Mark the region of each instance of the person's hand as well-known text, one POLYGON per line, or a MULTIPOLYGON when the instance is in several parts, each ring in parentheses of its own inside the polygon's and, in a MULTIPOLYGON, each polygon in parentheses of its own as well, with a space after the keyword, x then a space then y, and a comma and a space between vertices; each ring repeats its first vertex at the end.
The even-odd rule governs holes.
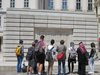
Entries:
POLYGON ((47 47, 44 46, 41 48, 45 49, 47 47))

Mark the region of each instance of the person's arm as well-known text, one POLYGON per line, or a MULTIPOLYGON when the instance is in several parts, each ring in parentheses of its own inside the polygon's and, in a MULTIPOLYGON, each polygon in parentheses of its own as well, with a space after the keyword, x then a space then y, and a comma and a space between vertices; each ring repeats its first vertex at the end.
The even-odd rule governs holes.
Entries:
POLYGON ((53 55, 57 54, 56 53, 57 48, 55 46, 53 49, 53 55))
POLYGON ((65 45, 65 51, 67 51, 67 47, 65 45))
POLYGON ((74 48, 76 53, 77 56, 77 48, 74 48))
POLYGON ((58 45, 56 50, 58 53, 59 48, 58 45))
POLYGON ((91 57, 95 57, 94 56, 96 52, 96 49, 93 49, 93 51, 91 55, 91 57))
POLYGON ((79 48, 78 47, 76 51, 78 55, 79 52, 79 48))
POLYGON ((21 51, 22 49, 22 54, 24 54, 24 46, 22 46, 21 51))
POLYGON ((67 49, 65 45, 63 46, 63 50, 65 53, 67 49))
POLYGON ((71 49, 72 48, 68 48, 68 52, 70 55, 71 51, 70 53, 71 49))
POLYGON ((46 48, 46 44, 44 43, 45 44, 41 47, 44 49, 46 48))

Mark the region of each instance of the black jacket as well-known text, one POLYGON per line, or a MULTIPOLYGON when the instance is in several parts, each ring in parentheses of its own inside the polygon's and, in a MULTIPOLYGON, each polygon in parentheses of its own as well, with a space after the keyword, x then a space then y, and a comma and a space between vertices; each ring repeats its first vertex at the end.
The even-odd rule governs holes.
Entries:
POLYGON ((91 57, 95 57, 94 56, 96 52, 96 49, 94 48, 92 48, 90 53, 89 58, 91 57))
POLYGON ((86 64, 87 61, 85 53, 83 55, 82 52, 81 53, 80 48, 77 49, 78 58, 78 62, 82 64, 86 64))

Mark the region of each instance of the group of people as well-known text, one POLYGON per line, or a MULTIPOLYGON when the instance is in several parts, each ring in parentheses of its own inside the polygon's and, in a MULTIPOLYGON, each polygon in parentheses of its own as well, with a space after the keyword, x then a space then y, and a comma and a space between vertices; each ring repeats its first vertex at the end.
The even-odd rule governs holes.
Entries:
MULTIPOLYGON (((46 48, 46 45, 44 41, 44 37, 45 39, 44 35, 41 35, 40 38, 39 42, 38 40, 34 40, 36 41, 32 42, 32 46, 28 48, 28 51, 26 57, 27 62, 28 60, 27 72, 28 74, 32 74, 33 72, 38 74, 39 75, 43 75, 43 74, 45 71, 45 59, 47 58, 48 54, 47 52, 49 52, 49 59, 48 61, 47 59, 48 63, 47 75, 52 75, 53 67, 54 62, 57 61, 58 61, 58 75, 61 75, 61 67, 62 65, 62 69, 63 75, 66 75, 66 67, 65 67, 67 56, 66 58, 67 54, 66 52, 67 50, 65 43, 64 45, 65 41, 63 40, 61 40, 59 45, 57 46, 55 46, 55 40, 53 39, 51 40, 49 45, 46 48)), ((90 72, 88 73, 92 73, 90 74, 94 73, 94 56, 96 53, 96 51, 95 44, 93 43, 90 44, 91 48, 91 49, 90 53, 88 53, 82 41, 81 43, 80 41, 79 45, 79 46, 80 47, 76 48, 75 49, 74 42, 71 42, 70 44, 70 48, 68 48, 68 70, 69 70, 68 74, 73 73, 74 69, 74 63, 76 63, 76 59, 78 56, 78 74, 81 75, 86 75, 86 65, 88 65, 89 63, 90 68, 90 72)), ((24 54, 24 49, 23 42, 21 39, 19 42, 19 45, 21 49, 21 54, 17 56, 17 62, 18 60, 17 67, 17 72, 21 72, 21 65, 23 60, 24 54)))

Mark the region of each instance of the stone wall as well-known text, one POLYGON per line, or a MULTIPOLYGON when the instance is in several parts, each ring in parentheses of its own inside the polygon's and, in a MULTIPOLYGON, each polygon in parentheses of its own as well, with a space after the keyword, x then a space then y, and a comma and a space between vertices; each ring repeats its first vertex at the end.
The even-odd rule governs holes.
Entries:
POLYGON ((5 19, 4 33, 3 44, 4 42, 3 47, 4 48, 3 51, 4 61, 14 62, 16 61, 15 56, 15 48, 18 43, 19 38, 24 40, 25 52, 27 52, 27 48, 31 46, 31 42, 33 41, 35 37, 35 33, 34 30, 39 28, 50 29, 54 28, 64 30, 62 29, 68 30, 66 29, 71 29, 73 30, 71 38, 73 39, 70 41, 74 41, 75 42, 75 46, 78 47, 78 43, 81 41, 83 41, 86 46, 86 47, 89 52, 90 48, 90 44, 91 42, 95 42, 97 46, 97 36, 98 38, 97 31, 98 31, 97 29, 98 27, 95 14, 92 12, 93 13, 87 12, 88 13, 79 12, 75 12, 61 11, 57 12, 57 11, 36 10, 24 9, 8 9, 7 12, 5 19))

